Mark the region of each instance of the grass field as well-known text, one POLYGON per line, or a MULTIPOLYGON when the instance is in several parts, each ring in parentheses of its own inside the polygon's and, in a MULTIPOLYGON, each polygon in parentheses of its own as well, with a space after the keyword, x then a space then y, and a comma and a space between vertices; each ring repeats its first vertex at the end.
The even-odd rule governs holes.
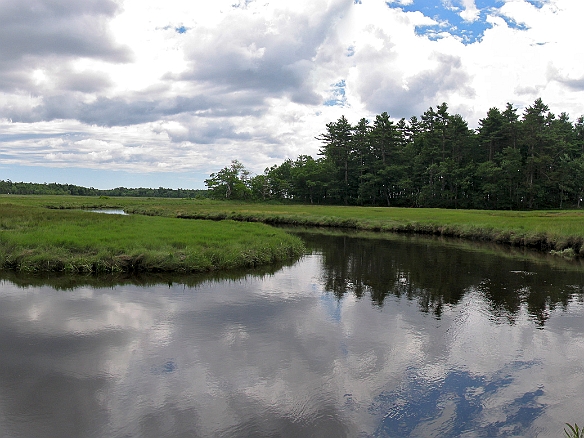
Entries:
POLYGON ((129 216, 98 214, 86 211, 48 209, 42 204, 47 201, 45 197, 23 198, 4 197, 0 203, 0 268, 29 272, 52 271, 81 272, 119 272, 130 271, 169 272, 196 272, 257 266, 292 259, 301 255, 304 250, 301 240, 282 231, 262 224, 233 222, 190 221, 166 217, 129 216))
POLYGON ((66 269, 84 270, 90 265, 102 269, 135 269, 137 262, 142 270, 204 270, 257 265, 294 256, 301 252, 301 243, 279 230, 245 222, 347 228, 369 231, 389 231, 441 235, 530 247, 567 256, 584 255, 584 211, 492 211, 295 205, 242 203, 184 199, 106 198, 61 196, 0 196, 0 229, 13 232, 0 231, 0 242, 5 266, 18 266, 22 269, 29 269, 26 260, 30 260, 31 268, 45 263, 52 269, 51 261, 40 255, 49 253, 84 254, 75 265, 57 264, 66 269), (30 225, 16 234, 16 224, 8 226, 6 216, 14 215, 16 210, 31 213, 30 225), (87 208, 122 208, 132 216, 114 216, 76 211, 87 208), (27 251, 44 247, 42 252, 29 257, 27 251), (211 219, 215 221, 196 221, 183 219, 211 219))
POLYGON ((502 211, 361 207, 269 204, 212 201, 208 200, 115 198, 109 199, 62 197, 46 197, 43 204, 55 208, 103 207, 107 206, 118 207, 132 213, 157 216, 217 220, 227 219, 278 224, 350 228, 373 231, 409 232, 467 238, 535 248, 548 251, 561 251, 568 250, 581 255, 584 239, 584 210, 532 211, 502 211))

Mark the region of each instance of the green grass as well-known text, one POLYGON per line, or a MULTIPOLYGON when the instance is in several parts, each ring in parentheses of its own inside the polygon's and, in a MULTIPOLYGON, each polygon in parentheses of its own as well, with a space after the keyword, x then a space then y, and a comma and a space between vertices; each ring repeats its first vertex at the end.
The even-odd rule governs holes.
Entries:
POLYGON ((301 255, 304 249, 300 239, 266 225, 233 222, 190 221, 174 218, 160 217, 108 215, 76 210, 51 210, 38 205, 43 198, 39 196, 34 203, 31 199, 25 199, 20 203, 7 203, 4 197, 0 203, 0 268, 28 272, 51 271, 80 272, 113 272, 136 271, 163 272, 196 272, 251 267, 288 260, 301 255))
POLYGON ((376 231, 409 232, 457 237, 530 247, 548 251, 557 250, 560 255, 569 256, 571 252, 560 252, 571 247, 575 255, 581 255, 584 239, 584 211, 579 210, 551 211, 499 211, 362 207, 263 204, 212 201, 208 200, 160 200, 120 198, 105 200, 93 198, 54 197, 45 201, 46 205, 56 208, 77 208, 91 205, 116 206, 133 213, 156 216, 222 220, 227 219, 275 224, 334 227, 376 231))
POLYGON ((584 438, 584 430, 579 428, 579 427, 575 422, 574 426, 568 423, 565 424, 568 426, 568 429, 564 428, 564 432, 566 437, 569 438, 584 438))
MULTIPOLYGON (((166 218, 229 220, 241 222, 261 222, 269 224, 294 225, 346 228, 377 232, 382 231, 429 234, 493 242, 534 248, 566 257, 584 256, 584 211, 578 210, 546 211, 499 211, 358 207, 247 203, 204 200, 135 198, 109 198, 61 196, 8 196, 0 196, 0 209, 9 204, 37 208, 45 207, 47 211, 65 213, 71 209, 88 208, 122 208, 127 212, 134 213, 131 220, 139 221, 137 217, 147 216, 151 219, 166 218)), ((163 238, 149 237, 144 245, 146 249, 154 253, 164 246, 162 253, 181 254, 182 241, 169 235, 163 238)), ((210 236, 218 236, 227 228, 236 226, 230 222, 216 222, 216 230, 208 232, 210 236)), ((231 237, 219 238, 217 245, 229 252, 227 247, 238 246, 231 237)), ((123 231, 129 237, 121 242, 133 243, 142 236, 123 231)), ((89 239, 88 230, 78 231, 77 236, 89 239)), ((145 230, 149 221, 135 225, 135 229, 145 230)), ((183 221, 187 227, 201 221, 183 221)), ((0 230, 4 224, 0 221, 0 230)), ((239 252, 245 250, 241 246, 239 252)))

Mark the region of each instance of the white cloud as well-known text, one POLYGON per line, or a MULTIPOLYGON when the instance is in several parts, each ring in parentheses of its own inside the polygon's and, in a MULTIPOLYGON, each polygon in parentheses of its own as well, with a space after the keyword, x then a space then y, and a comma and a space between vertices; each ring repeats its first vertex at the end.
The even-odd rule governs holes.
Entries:
POLYGON ((477 8, 474 0, 461 0, 464 10, 460 14, 461 18, 462 18, 466 21, 472 22, 477 20, 479 18, 480 12, 477 8))
POLYGON ((0 163, 34 166, 91 167, 106 160, 110 169, 146 173, 163 170, 171 172, 213 171, 237 157, 255 172, 299 154, 315 154, 320 144, 313 138, 322 132, 326 123, 344 114, 353 122, 387 110, 394 118, 415 116, 444 100, 473 127, 491 106, 503 107, 507 101, 523 107, 541 96, 554 112, 566 111, 575 118, 584 112, 584 78, 581 67, 584 49, 575 43, 584 11, 584 3, 567 0, 550 0, 537 7, 524 0, 496 2, 480 10, 474 0, 456 0, 452 7, 466 25, 487 27, 481 38, 466 44, 435 9, 416 9, 416 2, 372 0, 325 0, 285 2, 240 1, 190 2, 179 0, 94 0, 81 4, 67 0, 25 0, 36 7, 25 13, 11 0, 0 10, 0 37, 10 43, 0 48, 0 118, 8 121, 0 124, 0 163), (49 150, 38 141, 50 137, 63 140, 59 151, 49 150), (77 142, 94 140, 92 156, 77 142), (106 142, 111 148, 100 149, 100 141, 106 142))

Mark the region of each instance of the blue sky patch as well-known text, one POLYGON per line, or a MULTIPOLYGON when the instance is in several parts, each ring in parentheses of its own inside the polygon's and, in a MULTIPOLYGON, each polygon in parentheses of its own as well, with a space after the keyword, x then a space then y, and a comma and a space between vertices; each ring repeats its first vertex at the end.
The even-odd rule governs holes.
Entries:
POLYGON ((548 0, 524 0, 528 3, 529 3, 539 9, 540 9, 546 4, 550 1, 548 0))
POLYGON ((328 100, 327 99, 324 103, 325 106, 345 106, 347 100, 345 90, 346 84, 344 79, 340 81, 331 85, 332 90, 328 100))
POLYGON ((528 28, 525 23, 518 22, 513 19, 504 16, 500 16, 506 23, 509 28, 520 30, 527 30, 528 28))
POLYGON ((166 30, 173 30, 177 33, 182 34, 186 33, 190 28, 188 28, 183 25, 177 26, 168 25, 164 27, 161 29, 166 30))
MULTIPOLYGON (((399 8, 406 12, 413 12, 417 11, 421 12, 426 16, 434 20, 439 24, 431 26, 418 26, 416 29, 417 34, 425 36, 429 39, 434 40, 440 39, 444 32, 456 36, 465 44, 471 44, 481 40, 485 31, 492 27, 486 20, 487 13, 501 6, 501 2, 497 0, 475 0, 476 7, 479 12, 478 17, 473 21, 466 21, 461 17, 461 13, 465 11, 462 0, 444 0, 440 1, 432 0, 414 0, 412 4, 406 5, 401 4, 396 0, 392 0, 385 3, 391 8, 399 8)), ((513 28, 521 28, 519 24, 513 23, 513 28)), ((537 0, 532 1, 539 3, 537 0)))

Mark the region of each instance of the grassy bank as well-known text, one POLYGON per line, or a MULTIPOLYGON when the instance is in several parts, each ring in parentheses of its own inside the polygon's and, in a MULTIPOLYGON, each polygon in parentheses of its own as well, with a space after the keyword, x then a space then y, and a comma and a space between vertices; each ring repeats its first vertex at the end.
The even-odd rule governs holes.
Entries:
POLYGON ((234 222, 188 221, 168 217, 126 216, 101 214, 84 211, 47 209, 43 204, 47 198, 40 197, 8 203, 5 197, 0 204, 0 268, 29 272, 53 271, 82 272, 196 272, 257 266, 291 259, 303 253, 303 246, 300 239, 266 225, 234 222))
POLYGON ((5 196, 0 198, 0 206, 9 201, 19 205, 42 206, 52 209, 103 208, 122 208, 127 212, 143 215, 171 218, 225 220, 278 224, 346 228, 368 231, 383 231, 428 234, 492 242, 539 249, 548 252, 553 251, 566 256, 579 255, 584 257, 584 211, 579 210, 545 211, 533 211, 529 212, 394 208, 326 206, 262 204, 181 199, 104 198, 54 196, 50 197, 15 197, 5 196))
POLYGON ((497 211, 361 207, 261 204, 196 200, 158 200, 118 198, 114 199, 78 198, 65 198, 46 200, 46 205, 55 208, 78 208, 83 205, 117 206, 135 214, 180 218, 243 221, 293 225, 346 228, 363 230, 428 234, 492 242, 527 247, 550 252, 555 251, 566 256, 579 255, 584 257, 584 211, 578 210, 546 211, 497 211))
POLYGON ((128 209, 137 213, 171 215, 184 218, 226 219, 246 221, 257 221, 272 224, 280 224, 347 228, 367 231, 427 234, 493 242, 503 244, 526 247, 571 256, 577 255, 584 256, 584 211, 541 211, 523 212, 397 208, 390 208, 299 206, 259 206, 242 205, 202 205, 198 207, 193 206, 173 211, 168 207, 151 209, 142 207, 128 209))

